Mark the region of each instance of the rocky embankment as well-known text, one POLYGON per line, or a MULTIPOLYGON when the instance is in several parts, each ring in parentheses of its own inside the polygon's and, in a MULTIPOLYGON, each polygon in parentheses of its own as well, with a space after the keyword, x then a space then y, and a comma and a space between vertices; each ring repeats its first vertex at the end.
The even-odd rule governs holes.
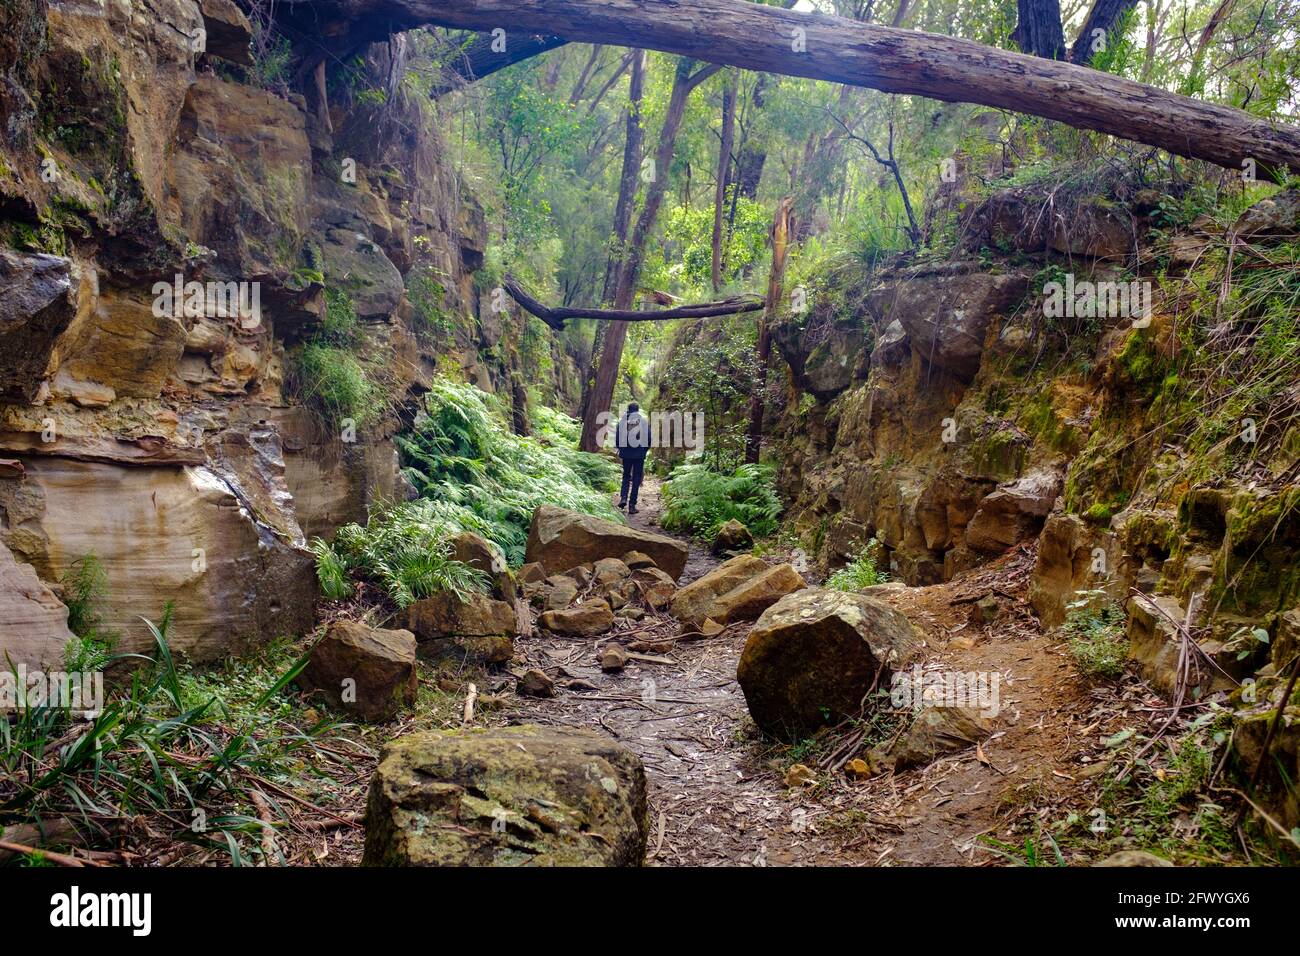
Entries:
POLYGON ((368 47, 346 65, 307 56, 297 77, 273 72, 292 50, 249 51, 255 30, 231 0, 171 0, 143 5, 21 0, 0 10, 0 123, 0 480, 0 648, 19 665, 58 666, 68 640, 59 587, 75 563, 92 554, 107 577, 102 631, 119 635, 118 651, 148 651, 152 642, 138 615, 157 619, 168 601, 174 605, 173 646, 193 660, 218 659, 311 627, 317 594, 307 541, 365 515, 369 502, 406 493, 391 438, 434 368, 453 369, 486 389, 521 395, 518 318, 493 313, 473 281, 484 260, 486 230, 482 210, 447 160, 434 105, 401 82, 419 54, 404 38, 368 47), (350 351, 363 360, 370 390, 356 411, 333 415, 304 371, 303 352, 341 317, 355 325, 350 351))
MULTIPOLYGON (((1131 658, 1138 673, 1169 697, 1200 697, 1220 691, 1240 709, 1236 747, 1247 768, 1258 762, 1258 743, 1281 695, 1277 676, 1294 662, 1300 621, 1300 579, 1294 572, 1300 539, 1300 426, 1291 418, 1257 422, 1246 408, 1233 418, 1231 405, 1200 406, 1176 373, 1187 346, 1174 320, 1199 267, 1230 245, 1263 256, 1300 230, 1300 194, 1287 190, 1250 208, 1224 233, 1207 221, 1177 233, 1156 229, 1161 196, 1142 189, 1123 202, 1086 199, 1065 210, 1027 189, 1011 189, 973 207, 964 220, 965 241, 951 262, 896 267, 867 278, 842 278, 803 315, 789 316, 773 337, 791 372, 778 452, 781 482, 805 546, 824 570, 842 565, 874 539, 882 565, 909 586, 944 582, 1024 546, 1037 555, 1028 597, 1044 627, 1060 625, 1071 606, 1117 604, 1125 609, 1131 658), (1052 281, 1067 291, 1143 288, 1119 309, 1090 305, 1070 320, 1048 303, 1052 281)), ((1293 781, 1300 769, 1293 729, 1276 742, 1276 755, 1293 781)), ((1212 335, 1225 356, 1233 334, 1250 335, 1250 313, 1212 335)), ((1283 813, 1292 825, 1300 818, 1279 777, 1283 813)))

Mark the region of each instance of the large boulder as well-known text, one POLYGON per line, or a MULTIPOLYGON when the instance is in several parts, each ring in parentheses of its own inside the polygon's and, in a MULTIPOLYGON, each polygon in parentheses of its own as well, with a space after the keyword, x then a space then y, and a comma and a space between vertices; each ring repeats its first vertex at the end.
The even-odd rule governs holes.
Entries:
POLYGON ((0 399, 30 401, 38 391, 56 342, 72 320, 76 309, 77 293, 73 280, 73 264, 69 259, 57 256, 0 249, 0 399))
POLYGON ((966 528, 965 535, 966 545, 978 551, 994 553, 1003 551, 1041 531, 1044 523, 1063 487, 1063 478, 1058 472, 1046 470, 1031 473, 1001 487, 985 497, 966 528))
POLYGON ((1028 276, 1015 272, 992 274, 973 261, 913 268, 898 281, 871 294, 871 310, 889 320, 899 320, 915 352, 923 356, 928 363, 948 371, 962 381, 971 381, 980 366, 989 327, 996 315, 1005 314, 1016 306, 1029 288, 1028 276))
POLYGON ((677 591, 671 603, 670 613, 681 622, 697 626, 706 619, 715 600, 739 585, 765 572, 769 566, 760 559, 750 554, 742 554, 727 561, 677 591))
POLYGON ((415 706, 418 689, 416 662, 416 639, 410 631, 380 629, 353 622, 335 622, 313 649, 308 663, 297 680, 308 689, 319 691, 334 705, 366 721, 392 720, 403 707, 415 706))
POLYGON ((416 636, 421 654, 433 657, 456 657, 477 665, 502 664, 513 656, 513 638, 517 631, 518 621, 514 605, 474 592, 460 596, 448 590, 413 603, 406 611, 406 625, 416 636))
POLYGON ((785 596, 805 588, 807 584, 803 577, 788 563, 769 568, 760 574, 736 586, 713 601, 706 616, 721 624, 728 624, 740 621, 755 619, 785 596))
POLYGON ((906 664, 920 647, 920 636, 905 616, 875 598, 818 588, 807 588, 784 597, 762 614, 752 629, 739 662, 737 676, 753 719, 765 733, 783 740, 797 740, 823 725, 859 714, 863 699, 872 687, 888 688, 891 673, 906 664))
POLYGON ((40 581, 32 567, 17 561, 10 550, 0 542, 0 622, 0 672, 22 665, 32 668, 52 669, 63 665, 65 649, 74 636, 67 626, 68 610, 48 586, 40 581))
POLYGON ((635 866, 643 863, 648 831, 646 781, 641 758, 612 739, 585 729, 528 726, 428 732, 402 737, 386 746, 371 782, 366 810, 363 866, 635 866))
POLYGON ((606 558, 620 558, 629 551, 638 551, 648 556, 662 569, 676 580, 684 569, 688 553, 687 545, 673 538, 634 529, 598 518, 548 505, 541 505, 534 512, 527 546, 526 561, 541 563, 549 575, 606 558))

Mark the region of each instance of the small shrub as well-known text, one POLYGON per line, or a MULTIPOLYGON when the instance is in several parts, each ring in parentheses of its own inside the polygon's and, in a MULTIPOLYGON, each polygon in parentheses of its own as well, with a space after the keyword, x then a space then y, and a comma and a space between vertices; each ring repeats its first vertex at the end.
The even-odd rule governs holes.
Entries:
POLYGON ((1125 634, 1125 615, 1118 604, 1110 603, 1098 609, 1087 607, 1087 599, 1071 603, 1063 628, 1068 637, 1068 646, 1083 673, 1092 678, 1114 679, 1122 674, 1129 647, 1125 634))
POLYGON ((296 369, 297 392, 302 401, 316 409, 332 425, 337 425, 347 418, 361 425, 373 419, 382 405, 383 393, 370 378, 360 360, 345 348, 320 342, 309 342, 303 347, 296 369))
POLYGON ((112 649, 119 636, 117 632, 103 627, 100 609, 107 595, 107 577, 99 560, 94 554, 87 554, 73 563, 60 579, 63 600, 68 609, 68 628, 75 636, 64 649, 65 668, 70 672, 88 672, 102 670, 112 656, 112 649))
POLYGON ((732 474, 715 471, 700 463, 687 463, 674 469, 663 489, 665 509, 661 525, 666 531, 687 533, 710 538, 725 521, 736 519, 745 525, 755 537, 765 537, 776 530, 782 507, 774 487, 773 470, 768 465, 743 464, 732 474))
POLYGON ((852 561, 832 574, 825 582, 826 587, 841 591, 859 591, 888 580, 888 573, 878 569, 876 563, 876 555, 879 544, 874 538, 866 544, 852 561))
POLYGON ((483 573, 453 558, 450 539, 465 529, 446 513, 441 513, 429 502, 418 501, 375 506, 365 526, 353 523, 340 528, 332 545, 317 537, 310 545, 316 557, 318 579, 326 597, 335 599, 349 597, 353 590, 348 575, 354 575, 379 586, 400 609, 416 601, 442 591, 451 591, 461 595, 487 590, 489 581, 483 573))

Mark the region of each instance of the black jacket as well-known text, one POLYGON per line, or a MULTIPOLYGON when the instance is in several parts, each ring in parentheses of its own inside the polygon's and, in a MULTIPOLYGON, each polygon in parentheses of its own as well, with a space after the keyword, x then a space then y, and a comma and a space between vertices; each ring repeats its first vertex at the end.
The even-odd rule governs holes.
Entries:
POLYGON ((616 426, 615 442, 620 458, 633 461, 644 460, 650 447, 650 428, 648 420, 638 412, 632 412, 620 419, 616 426))

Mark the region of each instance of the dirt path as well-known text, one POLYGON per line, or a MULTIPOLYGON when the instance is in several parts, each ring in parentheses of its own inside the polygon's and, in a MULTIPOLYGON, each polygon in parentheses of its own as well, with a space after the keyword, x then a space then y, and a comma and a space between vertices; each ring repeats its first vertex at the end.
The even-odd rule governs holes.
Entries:
MULTIPOLYGON (((516 717, 535 722, 589 726, 611 734, 642 756, 650 779, 651 865, 1001 865, 1008 860, 988 848, 988 840, 1014 845, 1063 808, 1067 784, 1075 798, 1098 763, 1098 739, 1129 710, 1115 702, 1113 692, 1098 694, 1077 678, 1064 650, 1043 636, 1025 601, 1033 554, 1022 550, 941 586, 893 589, 886 597, 927 632, 927 667, 999 674, 1002 713, 988 739, 915 770, 854 783, 820 757, 834 753, 848 731, 830 732, 803 748, 773 747, 758 738, 734 675, 749 627, 733 628, 712 639, 676 644, 665 663, 632 662, 622 673, 603 674, 597 660, 605 642, 672 637, 677 624, 665 617, 619 622, 615 631, 592 640, 541 634, 516 646, 523 659, 555 676, 560 696, 547 700, 520 699, 516 717), (817 784, 793 789, 785 786, 784 771, 796 760, 819 768, 817 784), (975 597, 997 595, 1001 610, 996 620, 981 627, 969 622, 975 597)), ((661 508, 658 485, 648 481, 634 527, 657 531, 661 508)), ((692 543, 683 584, 715 567, 718 560, 692 543)))
MULTIPOLYGON (((709 641, 679 643, 669 656, 673 664, 630 663, 622 673, 603 674, 597 661, 601 649, 607 641, 675 635, 676 623, 665 617, 634 623, 620 621, 615 631, 594 640, 546 634, 516 644, 519 654, 557 677, 561 695, 551 700, 520 701, 529 721, 582 725, 604 730, 637 752, 646 764, 650 785, 650 863, 662 865, 778 865, 824 859, 828 849, 812 833, 796 834, 791 813, 798 807, 787 795, 776 772, 762 765, 740 737, 748 721, 744 699, 734 677, 748 628, 733 629, 709 641), (598 689, 582 692, 562 688, 567 679, 584 680, 598 689)), ((629 520, 634 527, 657 532, 661 508, 658 484, 646 481, 639 513, 629 520)), ((681 584, 694 580, 718 564, 717 559, 693 543, 681 584)))

